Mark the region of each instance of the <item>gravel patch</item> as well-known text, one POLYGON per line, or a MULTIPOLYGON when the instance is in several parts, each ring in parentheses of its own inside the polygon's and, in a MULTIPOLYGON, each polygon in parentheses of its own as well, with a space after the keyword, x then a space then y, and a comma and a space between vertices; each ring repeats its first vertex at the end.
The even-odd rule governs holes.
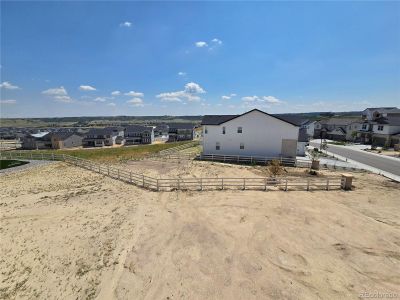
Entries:
POLYGON ((44 166, 49 164, 56 163, 57 161, 37 160, 27 160, 17 159, 21 161, 26 161, 30 163, 19 166, 14 167, 0 170, 0 176, 22 171, 37 167, 44 166))

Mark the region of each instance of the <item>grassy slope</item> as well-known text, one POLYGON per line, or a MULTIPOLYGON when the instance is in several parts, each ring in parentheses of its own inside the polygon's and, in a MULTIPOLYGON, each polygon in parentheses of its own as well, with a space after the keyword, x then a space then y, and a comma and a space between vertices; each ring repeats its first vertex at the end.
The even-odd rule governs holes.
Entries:
POLYGON ((175 143, 157 144, 126 147, 112 148, 85 149, 73 150, 39 150, 23 151, 27 153, 31 152, 36 153, 46 153, 65 154, 86 159, 102 161, 118 161, 130 159, 137 159, 156 152, 183 144, 188 142, 177 142, 175 143))

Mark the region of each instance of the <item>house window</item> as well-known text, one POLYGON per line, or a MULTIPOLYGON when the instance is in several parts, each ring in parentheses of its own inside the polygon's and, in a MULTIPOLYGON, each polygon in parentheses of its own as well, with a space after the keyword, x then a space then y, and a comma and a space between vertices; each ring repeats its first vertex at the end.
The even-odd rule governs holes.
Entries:
POLYGON ((238 133, 242 133, 242 127, 238 127, 237 132, 238 133))
POLYGON ((244 147, 244 143, 240 143, 240 149, 242 149, 243 151, 244 147))
POLYGON ((205 130, 205 134, 209 133, 208 132, 208 130, 206 126, 204 132, 205 130))
POLYGON ((220 150, 220 143, 218 142, 216 142, 216 150, 220 150))
POLYGON ((226 132, 226 128, 224 127, 222 127, 222 134, 225 134, 226 132))
POLYGON ((362 127, 362 129, 366 129, 367 127, 367 125, 365 123, 362 127))
POLYGON ((384 126, 383 125, 379 125, 378 127, 378 131, 383 131, 384 126))

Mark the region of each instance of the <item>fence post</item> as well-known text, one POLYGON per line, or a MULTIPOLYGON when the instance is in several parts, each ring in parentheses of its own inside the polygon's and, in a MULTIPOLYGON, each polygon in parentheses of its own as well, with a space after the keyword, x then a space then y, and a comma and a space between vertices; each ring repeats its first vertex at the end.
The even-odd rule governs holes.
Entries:
POLYGON ((177 185, 179 191, 180 189, 180 180, 178 177, 177 181, 177 185))
POLYGON ((267 191, 267 178, 264 178, 264 191, 267 191))
POLYGON ((222 179, 221 184, 221 189, 224 190, 224 180, 222 177, 221 181, 222 179))
POLYGON ((54 162, 54 153, 52 153, 52 159, 54 162))
POLYGON ((142 186, 145 187, 145 177, 146 176, 142 175, 142 186))
POLYGON ((200 177, 200 189, 202 192, 203 188, 202 177, 201 179, 200 177))
POLYGON ((44 160, 44 154, 43 153, 41 154, 42 160, 44 160))
POLYGON ((245 190, 246 186, 246 178, 243 178, 243 190, 245 190))
POLYGON ((309 191, 310 181, 310 179, 307 179, 307 191, 309 191))
POLYGON ((120 178, 119 169, 117 169, 117 174, 119 180, 120 178))
POLYGON ((157 184, 157 191, 159 191, 159 180, 158 178, 156 182, 157 184))
POLYGON ((350 174, 345 174, 345 173, 341 175, 341 189, 346 190, 351 190, 352 188, 352 184, 353 176, 350 174))
POLYGON ((63 161, 65 161, 65 154, 63 154, 63 161))
MULTIPOLYGON (((130 183, 132 183, 132 172, 130 170, 130 183)), ((158 185, 158 180, 157 183, 158 185)))
POLYGON ((98 172, 101 173, 101 165, 99 163, 99 165, 98 169, 99 167, 98 172))
POLYGON ((329 190, 329 178, 327 178, 326 189, 327 190, 329 190))
POLYGON ((109 165, 107 165, 107 174, 109 177, 110 174, 109 165))
POLYGON ((31 161, 33 158, 33 153, 31 153, 31 161))
POLYGON ((286 179, 285 187, 285 191, 289 190, 288 189, 288 179, 286 179))

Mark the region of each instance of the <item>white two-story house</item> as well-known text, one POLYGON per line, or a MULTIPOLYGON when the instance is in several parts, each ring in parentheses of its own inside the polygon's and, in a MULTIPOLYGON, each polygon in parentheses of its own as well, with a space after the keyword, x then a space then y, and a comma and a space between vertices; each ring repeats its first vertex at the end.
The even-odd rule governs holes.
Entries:
POLYGON ((257 109, 254 109, 240 115, 208 115, 204 116, 202 121, 203 131, 203 154, 208 155, 212 154, 223 155, 273 157, 296 157, 297 145, 299 130, 298 124, 286 120, 279 116, 271 115, 257 109))

